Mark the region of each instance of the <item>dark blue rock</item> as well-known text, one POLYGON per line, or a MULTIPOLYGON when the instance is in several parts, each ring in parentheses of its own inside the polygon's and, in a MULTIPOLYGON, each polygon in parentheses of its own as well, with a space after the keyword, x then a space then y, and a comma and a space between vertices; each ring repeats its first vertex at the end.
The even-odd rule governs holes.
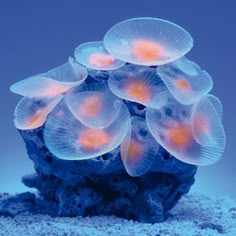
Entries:
POLYGON ((59 159, 51 154, 44 143, 43 136, 43 127, 37 129, 28 131, 20 131, 25 142, 29 157, 34 162, 36 173, 22 178, 24 184, 29 187, 38 189, 40 195, 41 201, 45 201, 49 210, 48 214, 59 216, 68 216, 107 215, 115 215, 129 219, 137 220, 141 222, 159 222, 164 220, 168 210, 174 206, 183 194, 187 193, 194 182, 194 176, 196 172, 196 167, 182 162, 176 159, 163 149, 160 150, 154 162, 150 171, 145 175, 138 177, 132 177, 127 174, 121 161, 119 149, 93 159, 80 161, 68 161, 59 159))

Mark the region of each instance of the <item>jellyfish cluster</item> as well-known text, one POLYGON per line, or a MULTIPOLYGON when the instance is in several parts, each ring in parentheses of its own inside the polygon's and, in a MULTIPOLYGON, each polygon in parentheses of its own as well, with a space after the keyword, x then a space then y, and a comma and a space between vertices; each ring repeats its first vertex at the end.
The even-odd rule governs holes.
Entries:
POLYGON ((225 134, 222 122, 222 104, 217 97, 209 93, 213 86, 213 80, 209 74, 185 56, 193 46, 193 40, 188 32, 176 24, 161 19, 145 17, 126 20, 115 25, 105 34, 103 41, 85 43, 78 46, 75 50, 74 58, 70 57, 67 63, 47 72, 23 80, 12 85, 11 92, 24 96, 18 103, 15 110, 15 127, 21 130, 29 130, 44 126, 44 141, 50 152, 58 158, 66 160, 82 160, 94 158, 107 153, 116 148, 120 148, 121 159, 128 174, 132 176, 139 176, 144 174, 149 170, 161 147, 165 149, 176 158, 186 163, 194 165, 208 165, 214 163, 222 156, 225 146, 225 134), (144 116, 139 116, 130 112, 127 102, 137 104, 144 108, 144 116), (98 76, 96 80, 92 80, 92 75, 98 76), (102 77, 103 72, 108 76, 102 77))

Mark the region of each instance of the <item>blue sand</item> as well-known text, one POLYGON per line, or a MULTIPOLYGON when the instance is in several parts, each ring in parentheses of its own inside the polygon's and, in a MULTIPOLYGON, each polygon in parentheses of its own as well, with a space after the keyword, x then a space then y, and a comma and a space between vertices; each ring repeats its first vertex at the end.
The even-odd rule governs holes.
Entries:
POLYGON ((236 202, 226 197, 218 198, 206 196, 199 194, 188 194, 181 199, 179 204, 170 211, 169 216, 166 221, 153 224, 141 223, 136 221, 119 218, 114 216, 72 217, 52 217, 44 214, 46 205, 38 199, 38 210, 36 209, 35 198, 33 194, 26 193, 15 196, 6 194, 0 194, 0 214, 5 212, 10 209, 13 216, 0 216, 0 235, 4 236, 33 235, 55 235, 62 236, 66 235, 87 236, 106 236, 110 235, 125 236, 155 236, 160 235, 193 236, 197 235, 212 236, 221 236, 223 235, 232 236, 236 235, 236 202), (15 216, 17 209, 19 213, 15 216))

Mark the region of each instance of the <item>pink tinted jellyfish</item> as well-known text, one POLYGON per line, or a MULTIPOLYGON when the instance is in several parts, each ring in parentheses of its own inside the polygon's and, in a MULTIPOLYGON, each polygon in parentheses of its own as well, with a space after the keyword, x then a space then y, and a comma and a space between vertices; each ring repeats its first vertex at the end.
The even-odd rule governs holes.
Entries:
POLYGON ((104 38, 104 46, 111 54, 122 60, 130 63, 149 66, 152 65, 160 65, 168 63, 177 59, 184 55, 189 51, 190 51, 193 45, 193 40, 189 33, 179 26, 168 21, 155 18, 144 17, 142 18, 135 18, 123 21, 112 27, 106 34, 104 38))
POLYGON ((166 101, 166 93, 167 89, 163 82, 157 74, 155 70, 143 70, 143 67, 131 67, 131 70, 117 70, 111 73, 108 83, 110 89, 117 97, 139 103, 149 107, 158 108, 163 105, 166 101))
POLYGON ((147 125, 154 138, 168 151, 177 158, 182 161, 190 164, 199 165, 208 165, 214 163, 222 156, 225 146, 225 134, 217 109, 207 96, 205 96, 194 105, 183 105, 174 100, 174 99, 165 106, 160 109, 154 109, 148 108, 147 110, 146 117, 147 125))
POLYGON ((157 67, 157 72, 169 90, 175 98, 175 99, 183 104, 192 104, 197 101, 203 96, 207 94, 213 87, 213 82, 210 76, 206 71, 202 71, 199 66, 185 58, 180 58, 180 59, 168 64, 157 67))
POLYGON ((75 50, 75 57, 78 62, 83 65, 90 69, 101 70, 113 70, 118 68, 124 65, 125 64, 124 62, 119 60, 112 55, 104 48, 102 40, 98 42, 90 42, 79 45, 75 50))

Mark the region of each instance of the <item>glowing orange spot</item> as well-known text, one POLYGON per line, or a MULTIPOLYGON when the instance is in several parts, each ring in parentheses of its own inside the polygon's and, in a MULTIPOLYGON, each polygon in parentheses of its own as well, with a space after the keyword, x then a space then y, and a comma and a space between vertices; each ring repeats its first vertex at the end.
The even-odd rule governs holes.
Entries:
POLYGON ((183 79, 176 79, 175 81, 174 79, 175 86, 179 89, 189 91, 187 90, 191 90, 191 86, 187 80, 183 79))
POLYGON ((113 57, 110 55, 103 54, 99 53, 94 53, 90 55, 89 59, 89 63, 92 65, 103 68, 106 67, 111 66, 114 61, 114 57, 113 57))
POLYGON ((155 42, 147 40, 138 40, 133 43, 133 51, 135 55, 135 56, 144 61, 151 62, 160 59, 160 58, 163 54, 163 49, 155 42))
POLYGON ((94 95, 89 97, 83 101, 79 108, 79 112, 83 114, 84 116, 89 117, 95 117, 100 111, 102 106, 100 98, 98 96, 94 95))
POLYGON ((108 143, 110 139, 109 135, 104 131, 99 129, 88 129, 81 132, 77 141, 78 144, 83 148, 90 150, 94 150, 108 143))
POLYGON ((189 125, 181 124, 177 126, 169 129, 167 132, 167 136, 170 143, 172 145, 177 148, 183 148, 188 146, 192 140, 192 131, 190 126, 189 125))
POLYGON ((64 86, 60 85, 58 85, 54 84, 56 85, 51 85, 51 86, 44 90, 44 96, 54 96, 60 94, 66 93, 68 90, 68 88, 64 86))
POLYGON ((133 140, 132 140, 129 145, 128 152, 128 158, 134 159, 138 156, 140 156, 141 152, 141 147, 139 143, 133 140))
POLYGON ((149 88, 144 82, 140 81, 134 81, 128 85, 126 89, 126 91, 130 98, 132 98, 138 101, 145 102, 149 99, 151 95, 150 94, 150 90, 149 88))
POLYGON ((38 120, 42 113, 42 109, 39 110, 34 114, 32 116, 28 121, 28 125, 31 126, 32 125, 38 120))
POLYGON ((207 117, 206 116, 202 114, 199 114, 195 116, 194 121, 194 126, 197 131, 201 131, 207 134, 210 134, 210 129, 207 117))

